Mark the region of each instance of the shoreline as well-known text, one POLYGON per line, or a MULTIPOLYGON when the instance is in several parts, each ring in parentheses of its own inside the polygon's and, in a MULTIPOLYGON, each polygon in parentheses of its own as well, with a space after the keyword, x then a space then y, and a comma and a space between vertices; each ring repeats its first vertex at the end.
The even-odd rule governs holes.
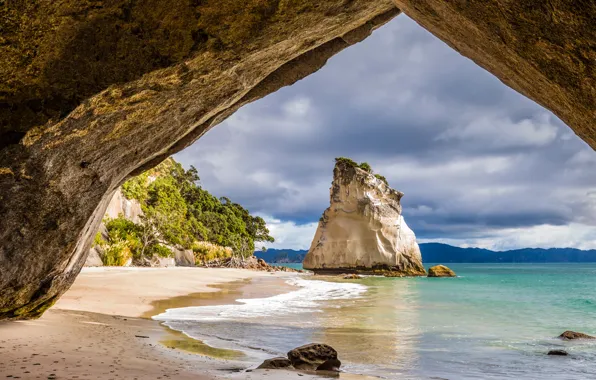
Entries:
MULTIPOLYGON (((243 361, 241 355, 230 355, 230 351, 214 348, 149 318, 168 308, 235 303, 237 298, 263 298, 292 291, 293 287, 285 283, 285 279, 296 274, 284 272, 262 272, 240 269, 210 268, 88 268, 83 270, 69 291, 39 320, 0 322, 0 373, 20 379, 58 379, 69 378, 86 379, 143 378, 211 380, 218 378, 241 379, 255 379, 304 380, 325 378, 319 375, 280 370, 247 370, 255 367, 255 363, 243 361)), ((342 379, 367 379, 362 376, 340 373, 342 379)))

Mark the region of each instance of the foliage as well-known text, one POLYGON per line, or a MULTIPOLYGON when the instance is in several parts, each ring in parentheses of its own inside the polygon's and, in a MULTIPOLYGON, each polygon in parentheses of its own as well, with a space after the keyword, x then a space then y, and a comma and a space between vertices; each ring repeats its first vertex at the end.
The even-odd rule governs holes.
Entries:
POLYGON ((152 244, 148 249, 148 254, 151 256, 157 256, 163 258, 169 258, 174 257, 174 252, 165 246, 161 244, 152 244))
POLYGON ((149 174, 150 173, 146 172, 125 182, 121 187, 122 193, 126 198, 131 199, 135 199, 143 201, 147 199, 147 188, 145 185, 148 179, 149 174))
POLYGON ((121 244, 125 245, 130 255, 136 259, 141 257, 143 248, 141 237, 142 235, 142 227, 125 218, 120 215, 118 218, 110 219, 106 219, 104 223, 108 232, 108 238, 107 245, 110 246, 121 244))
MULTIPOLYGON (((270 236, 265 222, 261 217, 253 216, 240 205, 225 197, 219 199, 200 187, 198 172, 193 166, 187 171, 179 163, 169 158, 156 167, 138 177, 132 178, 123 185, 123 193, 127 198, 139 200, 144 216, 141 224, 134 228, 130 226, 120 226, 114 221, 111 225, 124 231, 119 236, 123 239, 131 239, 140 238, 142 245, 150 247, 160 242, 193 250, 197 242, 205 241, 223 247, 230 247, 234 254, 248 256, 254 254, 255 242, 262 241, 274 242, 274 238, 270 236)), ((138 257, 138 246, 134 245, 131 249, 138 257)), ((207 253, 220 257, 223 253, 207 253)), ((154 252, 153 248, 143 253, 148 254, 154 252)), ((202 255, 201 249, 194 251, 202 255)))
POLYGON ((359 164, 353 160, 349 158, 345 157, 338 157, 336 158, 335 159, 336 165, 341 163, 347 165, 351 167, 358 168, 362 169, 370 173, 372 173, 372 168, 367 162, 363 162, 359 164))
POLYGON ((374 176, 378 179, 382 181, 388 186, 388 182, 386 178, 383 176, 379 174, 374 174, 374 176))
POLYGON ((354 167, 358 167, 358 163, 349 158, 345 157, 338 157, 336 158, 335 159, 336 165, 341 163, 356 168, 354 167))
POLYGON ((104 248, 104 252, 102 256, 102 261, 105 266, 124 266, 132 258, 132 254, 130 250, 126 241, 121 240, 117 240, 113 241, 109 244, 106 244, 104 248))
POLYGON ((218 245, 206 242, 202 242, 197 241, 193 245, 192 249, 194 254, 195 260, 196 265, 202 265, 208 262, 219 259, 224 259, 232 256, 233 252, 231 248, 218 245))
MULTIPOLYGON (((336 165, 341 164, 347 165, 354 168, 359 168, 366 171, 367 172, 372 174, 374 173, 372 167, 367 162, 363 162, 359 164, 353 160, 349 158, 343 157, 339 157, 335 158, 336 165)), ((388 183, 387 179, 383 176, 379 174, 374 174, 374 176, 378 179, 382 181, 387 185, 388 185, 388 183)))
POLYGON ((93 247, 98 246, 100 246, 105 243, 105 242, 102 237, 101 232, 97 232, 94 238, 94 240, 92 245, 93 247))

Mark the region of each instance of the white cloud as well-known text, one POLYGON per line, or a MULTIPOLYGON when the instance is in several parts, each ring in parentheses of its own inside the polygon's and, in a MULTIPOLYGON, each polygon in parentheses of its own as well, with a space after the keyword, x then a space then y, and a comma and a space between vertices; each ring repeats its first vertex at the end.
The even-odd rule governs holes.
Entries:
POLYGON ((319 222, 315 222, 299 225, 291 221, 283 221, 267 216, 261 215, 266 222, 271 234, 275 239, 275 243, 262 244, 268 248, 308 250, 312 241, 319 222))
POLYGON ((441 239, 420 239, 418 243, 429 242, 439 242, 456 246, 465 247, 473 247, 484 248, 498 251, 522 248, 553 248, 551 247, 563 248, 596 249, 596 227, 592 226, 575 223, 559 226, 549 225, 539 225, 526 228, 510 228, 499 230, 495 230, 483 231, 484 236, 456 239, 445 238, 441 239))
POLYGON ((503 148, 506 147, 519 147, 544 146, 551 143, 556 139, 558 128, 553 123, 553 119, 550 114, 544 112, 531 119, 524 119, 517 122, 512 121, 508 116, 488 115, 476 116, 464 126, 458 126, 447 129, 435 138, 440 141, 465 140, 471 141, 493 147, 503 148))

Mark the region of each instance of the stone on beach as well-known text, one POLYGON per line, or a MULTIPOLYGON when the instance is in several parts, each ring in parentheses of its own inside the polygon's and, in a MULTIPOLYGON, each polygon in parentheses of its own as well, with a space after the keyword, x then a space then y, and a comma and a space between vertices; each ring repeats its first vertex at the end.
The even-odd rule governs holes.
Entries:
POLYGON ((291 362, 288 358, 282 357, 275 357, 277 358, 268 359, 264 361, 261 365, 256 368, 259 369, 272 369, 285 368, 289 368, 293 367, 291 362))
POLYGON ((338 372, 340 371, 341 361, 337 359, 329 359, 320 365, 315 369, 318 371, 331 371, 338 372))
POLYGON ((287 355, 294 368, 302 370, 316 370, 324 363, 331 360, 337 360, 338 356, 337 351, 330 346, 325 344, 313 343, 290 350, 287 355))
POLYGON ((428 277, 456 277, 456 276, 455 272, 451 270, 451 269, 443 265, 437 265, 430 268, 429 269, 428 273, 428 277))

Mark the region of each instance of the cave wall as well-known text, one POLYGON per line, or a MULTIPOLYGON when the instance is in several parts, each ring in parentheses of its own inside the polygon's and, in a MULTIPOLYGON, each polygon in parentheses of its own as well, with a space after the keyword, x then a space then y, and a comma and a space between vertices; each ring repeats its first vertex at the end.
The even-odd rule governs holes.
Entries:
POLYGON ((499 78, 502 82, 552 111, 574 130, 576 134, 596 150, 596 2, 592 0, 552 0, 544 1, 522 0, 395 0, 396 5, 406 14, 450 46, 499 78))
POLYGON ((187 146, 245 104, 291 84, 322 67, 330 56, 367 37, 371 31, 397 15, 400 9, 438 37, 500 78, 503 82, 553 111, 592 147, 596 148, 595 112, 596 4, 590 0, 552 0, 541 2, 526 0, 329 0, 322 2, 311 0, 142 0, 0 0, 0 319, 30 318, 39 316, 70 286, 83 264, 93 236, 113 192, 127 177, 142 172, 187 146))
POLYGON ((155 165, 165 158, 189 145, 244 104, 258 99, 319 69, 330 56, 368 36, 373 30, 397 15, 399 11, 391 1, 342 0, 325 2, 268 0, 241 2, 232 0, 184 1, 80 1, 24 0, 3 2, 0 65, 3 71, 0 94, 2 131, 0 153, 0 319, 32 318, 40 315, 71 285, 84 263, 92 239, 115 189, 128 177, 155 165))

